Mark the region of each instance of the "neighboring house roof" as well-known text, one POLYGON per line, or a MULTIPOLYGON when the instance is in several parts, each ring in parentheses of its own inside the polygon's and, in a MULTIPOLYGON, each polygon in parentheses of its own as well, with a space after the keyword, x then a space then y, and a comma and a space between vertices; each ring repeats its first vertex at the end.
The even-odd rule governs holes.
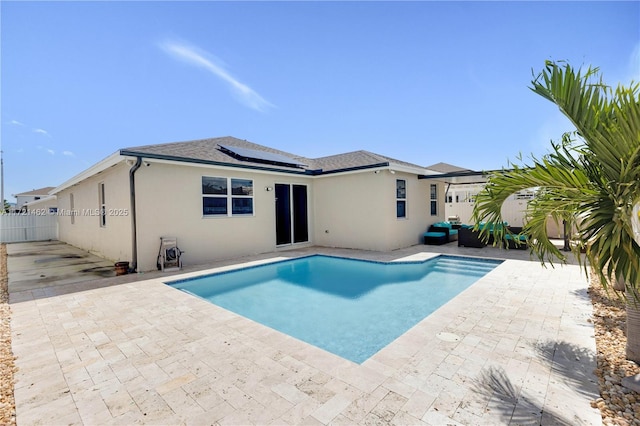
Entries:
POLYGON ((440 162, 426 167, 426 169, 442 173, 465 172, 472 172, 471 169, 462 168, 457 166, 442 162, 440 162))
POLYGON ((314 160, 316 166, 324 172, 329 173, 338 171, 354 169, 377 166, 395 166, 413 168, 417 168, 424 172, 424 168, 417 165, 363 150, 357 151, 318 158, 314 160))
POLYGON ((485 184, 488 176, 492 171, 475 171, 458 167, 445 163, 438 163, 427 167, 427 170, 436 172, 437 170, 438 173, 434 175, 419 176, 419 179, 437 179, 445 182, 449 184, 485 184))
POLYGON ((36 189, 29 191, 16 194, 12 195, 15 197, 20 196, 46 196, 56 187, 43 187, 45 188, 36 189))

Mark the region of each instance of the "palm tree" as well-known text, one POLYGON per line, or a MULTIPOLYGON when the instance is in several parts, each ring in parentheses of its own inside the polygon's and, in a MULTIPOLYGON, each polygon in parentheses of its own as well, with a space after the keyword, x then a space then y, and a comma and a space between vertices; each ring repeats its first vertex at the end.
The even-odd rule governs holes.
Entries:
MULTIPOLYGON (((552 151, 541 158, 532 158, 533 166, 522 165, 490 175, 487 185, 477 197, 474 209, 474 221, 502 224, 501 207, 506 198, 517 191, 528 188, 538 188, 537 197, 528 205, 523 233, 528 236, 531 250, 541 262, 566 261, 566 255, 551 242, 546 232, 548 220, 565 221, 567 229, 575 229, 572 248, 586 274, 592 269, 598 274, 604 287, 624 291, 627 309, 627 358, 640 364, 640 244, 634 238, 632 223, 632 210, 640 201, 640 107, 639 84, 633 82, 627 87, 620 85, 614 89, 603 84, 599 69, 590 67, 583 73, 581 69, 575 70, 567 63, 547 61, 544 69, 532 80, 532 91, 557 105, 562 113, 572 122, 577 130, 563 135, 560 142, 552 143, 552 151)), ((494 225, 494 241, 500 245, 510 230, 494 225)), ((489 226, 480 231, 483 238, 489 239, 489 226)))

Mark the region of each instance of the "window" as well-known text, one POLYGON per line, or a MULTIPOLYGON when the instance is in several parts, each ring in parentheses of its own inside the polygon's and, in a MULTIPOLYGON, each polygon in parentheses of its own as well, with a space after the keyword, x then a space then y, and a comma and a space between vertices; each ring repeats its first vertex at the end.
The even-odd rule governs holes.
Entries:
POLYGON ((203 216, 222 216, 253 215, 253 181, 249 179, 242 179, 218 177, 210 177, 202 176, 203 212, 203 216))
POLYGON ((202 177, 203 209, 203 215, 227 215, 228 213, 227 205, 228 187, 226 178, 206 177, 202 177))
POLYGON ((253 184, 252 180, 242 179, 234 179, 230 179, 232 192, 231 202, 232 206, 231 210, 233 215, 253 215, 253 184))
POLYGON ((100 222, 100 226, 102 227, 106 227, 106 215, 105 192, 105 187, 104 183, 100 183, 99 186, 99 206, 100 222))
POLYGON ((406 180, 400 179, 396 179, 396 204, 397 218, 406 218, 406 180))
POLYGON ((437 184, 431 184, 430 187, 430 213, 433 217, 437 215, 437 184))
POLYGON ((70 202, 70 221, 72 225, 75 223, 75 219, 74 200, 74 194, 72 193, 70 193, 70 198, 69 196, 70 202))

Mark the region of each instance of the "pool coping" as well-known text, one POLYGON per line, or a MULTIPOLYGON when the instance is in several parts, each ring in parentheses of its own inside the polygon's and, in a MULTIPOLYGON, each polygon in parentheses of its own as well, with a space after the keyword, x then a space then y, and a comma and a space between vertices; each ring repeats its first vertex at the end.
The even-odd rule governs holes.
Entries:
MULTIPOLYGON (((422 424, 510 424, 526 420, 542 423, 601 424, 601 415, 588 404, 599 395, 595 375, 595 344, 584 275, 575 264, 548 270, 533 262, 509 259, 359 366, 358 365, 165 285, 165 277, 39 298, 12 301, 13 349, 17 357, 16 402, 19 423, 155 423, 197 423, 208 421, 229 424, 369 423, 374 421, 422 424), (120 330, 112 324, 131 324, 120 330)), ((238 267, 232 265, 171 276, 171 280, 238 267)), ((417 250, 399 259, 434 256, 417 250)), ((269 263, 281 255, 242 264, 269 263)))
POLYGON ((388 261, 376 260, 348 257, 318 253, 319 254, 311 254, 276 260, 258 264, 247 265, 243 264, 234 265, 231 269, 226 269, 222 271, 212 272, 202 271, 204 274, 184 278, 180 275, 171 278, 170 281, 163 282, 170 286, 196 279, 226 274, 243 270, 248 270, 260 267, 266 265, 289 262, 310 257, 324 257, 340 259, 344 259, 362 262, 380 264, 409 264, 424 263, 440 257, 457 258, 463 259, 467 258, 482 262, 495 262, 499 265, 505 259, 497 259, 485 258, 457 255, 443 254, 439 254, 422 259, 410 260, 406 260, 400 259, 388 261))

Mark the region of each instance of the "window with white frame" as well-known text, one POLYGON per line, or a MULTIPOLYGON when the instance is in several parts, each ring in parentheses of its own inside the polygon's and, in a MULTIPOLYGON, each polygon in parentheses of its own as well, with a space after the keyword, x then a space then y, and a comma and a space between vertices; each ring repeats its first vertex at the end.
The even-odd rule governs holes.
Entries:
POLYGON ((212 177, 202 176, 203 216, 240 216, 253 215, 253 181, 249 179, 244 179, 220 177, 212 177))
POLYGON ((406 180, 402 179, 396 179, 396 204, 397 218, 406 218, 406 206, 407 202, 406 197, 406 180))
POLYGON ((437 184, 430 184, 430 213, 433 217, 437 215, 437 184))

